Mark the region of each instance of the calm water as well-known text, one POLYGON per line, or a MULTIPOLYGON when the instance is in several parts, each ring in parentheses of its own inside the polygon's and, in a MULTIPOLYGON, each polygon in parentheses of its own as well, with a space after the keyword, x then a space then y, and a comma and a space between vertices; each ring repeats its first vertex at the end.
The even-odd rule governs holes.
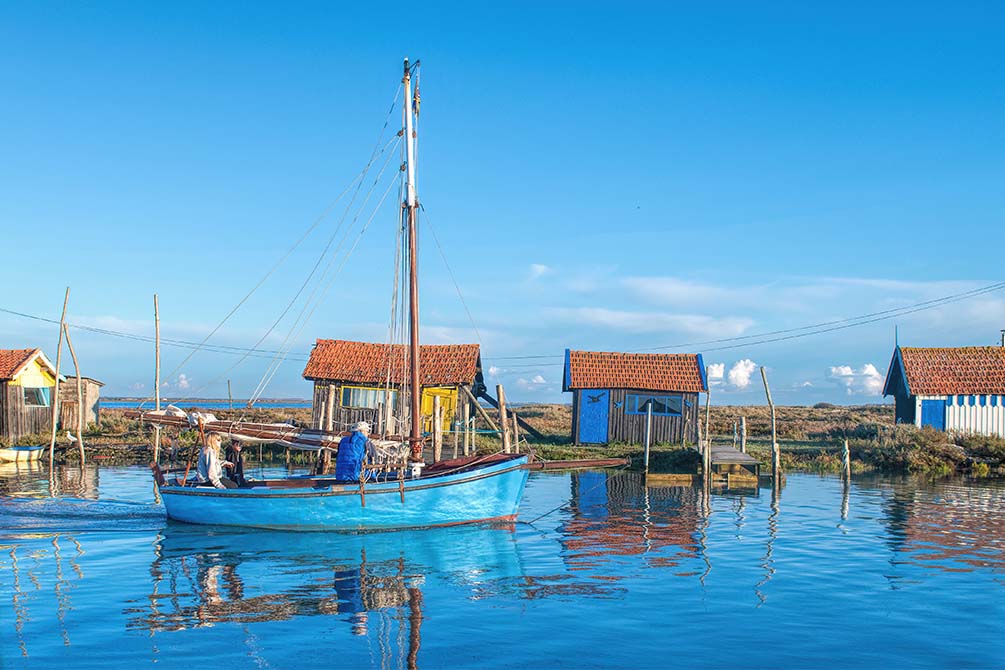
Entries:
POLYGON ((645 489, 636 475, 613 472, 531 475, 518 524, 512 529, 466 528, 359 535, 251 532, 166 523, 145 467, 103 467, 60 471, 53 500, 45 472, 6 465, 0 476, 0 667, 155 667, 284 668, 321 665, 355 668, 750 667, 1005 668, 1005 483, 856 478, 847 494, 837 478, 792 474, 775 502, 770 491, 712 495, 707 502, 691 488, 645 489))

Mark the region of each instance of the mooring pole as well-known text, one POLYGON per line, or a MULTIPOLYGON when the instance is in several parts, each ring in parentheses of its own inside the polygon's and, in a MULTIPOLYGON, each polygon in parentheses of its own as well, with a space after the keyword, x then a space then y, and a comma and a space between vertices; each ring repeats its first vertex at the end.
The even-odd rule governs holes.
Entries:
POLYGON ((846 484, 850 482, 851 471, 850 456, 850 451, 847 438, 845 438, 843 444, 843 470, 844 480, 846 484))
POLYGON ((765 368, 761 365, 760 370, 770 412, 772 451, 772 475, 776 488, 779 484, 780 470, 780 454, 777 439, 775 407, 773 403, 767 378, 765 368))
POLYGON ((509 428, 507 418, 505 393, 502 384, 497 384, 497 396, 500 428, 503 452, 510 453, 509 428))
POLYGON ((644 440, 645 440, 644 459, 644 473, 648 476, 650 457, 651 438, 652 418, 652 402, 650 399, 646 404, 646 416, 644 440))
POLYGON ((78 433, 77 437, 80 460, 80 465, 83 466, 85 462, 85 456, 83 439, 84 419, 82 380, 78 362, 72 343, 67 325, 64 323, 63 328, 71 358, 73 362, 76 379, 77 403, 77 429, 78 433))
MULTIPOLYGON (((154 294, 155 336, 155 409, 159 411, 161 408, 160 387, 161 389, 160 374, 160 331, 159 310, 158 295, 154 294)), ((161 428, 159 424, 155 424, 154 449, 154 462, 159 464, 159 456, 161 444, 161 428)))
POLYGON ((433 443, 433 462, 439 462, 442 458, 442 436, 441 399, 439 395, 433 395, 433 423, 432 427, 433 443))
POLYGON ((49 463, 50 477, 53 477, 54 459, 54 449, 56 438, 58 415, 59 382, 61 354, 67 305, 70 288, 66 287, 64 302, 59 329, 59 336, 57 348, 55 379, 53 391, 53 396, 50 400, 51 406, 51 430, 49 450, 49 463))
POLYGON ((745 416, 740 416, 740 449, 741 453, 746 453, 747 447, 747 431, 746 420, 745 416))

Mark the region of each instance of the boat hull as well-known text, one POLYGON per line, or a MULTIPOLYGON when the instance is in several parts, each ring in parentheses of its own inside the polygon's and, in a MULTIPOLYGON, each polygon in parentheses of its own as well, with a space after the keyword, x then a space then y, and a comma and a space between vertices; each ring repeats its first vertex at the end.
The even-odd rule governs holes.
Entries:
POLYGON ((361 493, 360 485, 330 485, 322 487, 284 488, 257 487, 240 489, 223 489, 161 485, 159 490, 169 518, 189 523, 284 529, 350 531, 432 527, 484 522, 515 520, 527 477, 526 457, 517 457, 506 461, 456 473, 405 480, 403 486, 398 481, 365 484, 361 493))
POLYGON ((6 448, 0 448, 0 461, 11 462, 26 462, 39 460, 44 452, 44 446, 39 445, 33 446, 17 446, 6 448))

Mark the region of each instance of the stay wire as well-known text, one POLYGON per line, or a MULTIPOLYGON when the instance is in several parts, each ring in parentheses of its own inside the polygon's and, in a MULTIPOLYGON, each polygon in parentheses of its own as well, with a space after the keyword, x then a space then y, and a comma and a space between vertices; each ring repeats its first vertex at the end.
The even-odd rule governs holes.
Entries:
MULTIPOLYGON (((260 393, 271 379, 275 372, 289 354, 294 342, 294 332, 300 333, 297 329, 308 309, 315 300, 324 279, 330 272, 342 248, 376 187, 383 175, 393 155, 391 152, 383 164, 374 181, 370 186, 362 202, 332 253, 325 268, 290 328, 280 347, 280 351, 276 354, 259 381, 255 391, 251 396, 252 400, 249 405, 260 397, 260 393)), ((336 230, 325 249, 325 255, 338 232, 336 230)), ((348 208, 342 219, 343 223, 349 212, 348 208)), ((400 137, 394 139, 400 142, 400 137)), ((341 230, 341 222, 339 228, 341 230)))

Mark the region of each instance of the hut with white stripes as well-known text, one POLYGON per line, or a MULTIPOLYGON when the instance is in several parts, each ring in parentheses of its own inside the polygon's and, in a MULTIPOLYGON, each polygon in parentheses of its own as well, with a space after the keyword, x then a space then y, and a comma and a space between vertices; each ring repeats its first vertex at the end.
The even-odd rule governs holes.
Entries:
POLYGON ((939 347, 919 348, 898 346, 895 350, 886 378, 883 395, 895 397, 896 422, 920 426, 930 426, 939 430, 1005 436, 1005 347, 939 347))

